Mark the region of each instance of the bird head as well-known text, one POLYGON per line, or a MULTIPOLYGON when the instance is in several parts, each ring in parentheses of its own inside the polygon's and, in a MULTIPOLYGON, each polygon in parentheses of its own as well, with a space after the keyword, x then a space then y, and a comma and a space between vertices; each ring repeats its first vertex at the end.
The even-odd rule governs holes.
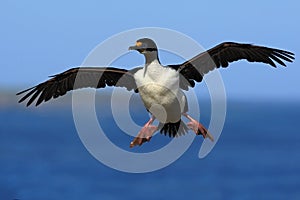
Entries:
POLYGON ((130 45, 129 50, 136 50, 141 53, 144 54, 152 52, 157 52, 157 47, 154 41, 148 38, 144 38, 137 40, 135 46, 131 46, 130 45))

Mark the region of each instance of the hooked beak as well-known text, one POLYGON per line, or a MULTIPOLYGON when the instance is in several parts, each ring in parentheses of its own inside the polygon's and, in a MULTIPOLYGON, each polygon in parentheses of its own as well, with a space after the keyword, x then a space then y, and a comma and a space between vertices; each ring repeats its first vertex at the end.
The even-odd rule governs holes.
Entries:
POLYGON ((139 50, 143 48, 144 48, 144 44, 141 42, 136 42, 135 46, 130 46, 128 50, 139 50))
POLYGON ((138 50, 140 48, 136 46, 131 46, 127 49, 130 50, 138 50))

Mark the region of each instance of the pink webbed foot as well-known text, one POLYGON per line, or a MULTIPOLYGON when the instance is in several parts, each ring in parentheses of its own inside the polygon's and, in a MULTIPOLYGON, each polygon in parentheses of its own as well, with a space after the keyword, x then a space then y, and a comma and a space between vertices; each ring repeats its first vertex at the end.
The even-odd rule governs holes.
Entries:
POLYGON ((141 146, 144 142, 149 142, 151 139, 153 134, 157 131, 158 127, 153 125, 152 124, 154 120, 153 116, 143 127, 136 137, 135 138, 130 144, 130 148, 131 148, 137 145, 141 146))
POLYGON ((213 143, 214 139, 213 137, 209 132, 202 124, 191 117, 188 114, 184 113, 186 114, 182 114, 186 117, 191 121, 187 123, 188 128, 189 128, 194 131, 197 135, 201 135, 205 138, 209 138, 213 143))

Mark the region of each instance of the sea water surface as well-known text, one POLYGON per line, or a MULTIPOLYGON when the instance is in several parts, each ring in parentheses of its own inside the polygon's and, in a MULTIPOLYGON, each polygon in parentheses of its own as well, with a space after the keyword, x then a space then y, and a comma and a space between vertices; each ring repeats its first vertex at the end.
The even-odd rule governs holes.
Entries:
MULTIPOLYGON (((89 154, 80 140, 73 121, 71 103, 66 106, 50 107, 50 103, 38 108, 33 107, 27 108, 23 105, 0 106, 0 200, 18 199, 22 200, 91 199, 144 199, 225 199, 237 200, 270 199, 300 199, 300 102, 278 101, 272 100, 260 101, 252 100, 246 101, 232 100, 228 102, 228 109, 225 125, 221 136, 215 147, 209 155, 203 159, 198 159, 198 154, 203 138, 197 136, 190 148, 184 153, 182 157, 168 167, 151 173, 134 174, 119 172, 104 165, 89 154)), ((109 138, 123 149, 136 152, 143 152, 162 145, 170 140, 168 137, 158 134, 152 138, 151 142, 145 144, 132 150, 129 149, 129 143, 133 138, 125 134, 113 123, 113 119, 109 110, 105 105, 96 109, 104 121, 101 125, 110 132, 109 138)), ((146 121, 148 116, 143 108, 134 110, 132 114, 137 123, 141 125, 146 121)), ((210 118, 209 108, 203 108, 201 120, 207 126, 210 118)))

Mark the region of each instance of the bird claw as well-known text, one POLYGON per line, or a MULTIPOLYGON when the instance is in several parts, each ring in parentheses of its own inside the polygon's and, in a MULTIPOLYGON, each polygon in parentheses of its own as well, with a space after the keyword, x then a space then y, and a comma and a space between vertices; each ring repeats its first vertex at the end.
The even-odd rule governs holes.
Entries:
POLYGON ((201 135, 205 138, 209 138, 212 141, 214 141, 214 138, 213 137, 205 127, 199 122, 191 118, 190 117, 190 122, 187 123, 188 128, 192 130, 197 134, 195 135, 201 135))
POLYGON ((141 146, 143 143, 148 142, 151 140, 153 133, 157 130, 157 126, 152 125, 148 125, 146 124, 141 130, 135 138, 130 144, 130 148, 131 148, 137 145, 141 146))

